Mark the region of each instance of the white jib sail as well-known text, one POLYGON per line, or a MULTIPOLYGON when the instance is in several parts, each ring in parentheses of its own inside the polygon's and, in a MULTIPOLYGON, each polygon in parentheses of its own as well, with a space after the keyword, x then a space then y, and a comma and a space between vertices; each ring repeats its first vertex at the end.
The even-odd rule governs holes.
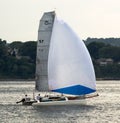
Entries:
POLYGON ((91 93, 95 91, 96 85, 95 74, 91 58, 87 49, 83 42, 79 38, 71 28, 63 21, 55 17, 52 34, 50 44, 49 56, 48 61, 48 81, 50 90, 57 92, 76 95, 81 95, 91 93))

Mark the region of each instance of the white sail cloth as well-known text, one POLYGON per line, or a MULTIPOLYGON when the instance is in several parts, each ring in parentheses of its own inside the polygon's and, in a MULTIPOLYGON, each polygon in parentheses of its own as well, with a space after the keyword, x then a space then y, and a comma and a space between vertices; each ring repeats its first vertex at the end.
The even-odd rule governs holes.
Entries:
POLYGON ((70 94, 79 95, 90 93, 95 91, 96 85, 95 74, 91 58, 87 49, 83 42, 79 38, 71 28, 64 22, 56 17, 55 17, 52 34, 50 43, 50 47, 48 61, 48 81, 49 89, 58 92, 70 94))

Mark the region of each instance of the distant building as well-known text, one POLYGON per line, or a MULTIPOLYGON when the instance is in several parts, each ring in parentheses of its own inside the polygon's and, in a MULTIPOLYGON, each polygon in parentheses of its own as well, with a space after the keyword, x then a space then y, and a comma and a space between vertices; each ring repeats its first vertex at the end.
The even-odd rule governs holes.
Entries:
POLYGON ((99 66, 104 66, 109 64, 113 64, 114 60, 113 62, 113 59, 109 58, 105 59, 106 58, 101 58, 96 61, 101 65, 99 66))
POLYGON ((120 62, 118 62, 118 65, 120 65, 120 62))
POLYGON ((109 58, 107 59, 106 60, 107 64, 113 64, 113 59, 109 58))

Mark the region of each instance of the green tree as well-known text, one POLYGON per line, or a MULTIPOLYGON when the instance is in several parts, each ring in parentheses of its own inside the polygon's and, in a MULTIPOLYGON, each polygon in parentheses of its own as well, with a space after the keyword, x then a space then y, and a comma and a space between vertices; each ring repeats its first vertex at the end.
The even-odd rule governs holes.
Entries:
POLYGON ((24 43, 23 44, 20 49, 20 52, 21 56, 29 56, 31 59, 31 61, 32 59, 34 63, 36 59, 36 52, 37 42, 33 41, 29 41, 24 43))
POLYGON ((16 41, 11 43, 10 42, 9 46, 11 49, 18 48, 16 49, 20 49, 23 44, 21 41, 16 41))
POLYGON ((18 60, 17 61, 16 66, 14 66, 14 69, 16 73, 16 77, 17 76, 20 78, 28 79, 36 77, 35 76, 35 64, 34 63, 30 63, 27 59, 23 58, 18 60))
POLYGON ((104 47, 99 50, 99 54, 101 58, 111 58, 115 61, 117 62, 120 61, 120 47, 110 46, 106 47, 104 47))
POLYGON ((2 58, 6 56, 7 54, 7 50, 6 41, 4 40, 3 42, 2 39, 0 39, 0 58, 2 58))
POLYGON ((87 47, 89 51, 92 58, 97 59, 99 58, 99 50, 106 45, 103 43, 91 42, 93 43, 88 44, 87 47))

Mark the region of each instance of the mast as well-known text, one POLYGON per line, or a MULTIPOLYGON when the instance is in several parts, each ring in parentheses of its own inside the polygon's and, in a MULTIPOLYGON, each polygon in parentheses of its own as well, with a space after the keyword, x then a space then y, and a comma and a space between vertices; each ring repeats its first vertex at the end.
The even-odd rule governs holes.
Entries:
POLYGON ((48 59, 49 49, 51 37, 53 26, 55 16, 55 12, 54 11, 52 12, 48 12, 44 13, 44 15, 42 17, 40 21, 38 33, 37 49, 36 65, 36 90, 41 91, 49 91, 48 82, 48 59))

